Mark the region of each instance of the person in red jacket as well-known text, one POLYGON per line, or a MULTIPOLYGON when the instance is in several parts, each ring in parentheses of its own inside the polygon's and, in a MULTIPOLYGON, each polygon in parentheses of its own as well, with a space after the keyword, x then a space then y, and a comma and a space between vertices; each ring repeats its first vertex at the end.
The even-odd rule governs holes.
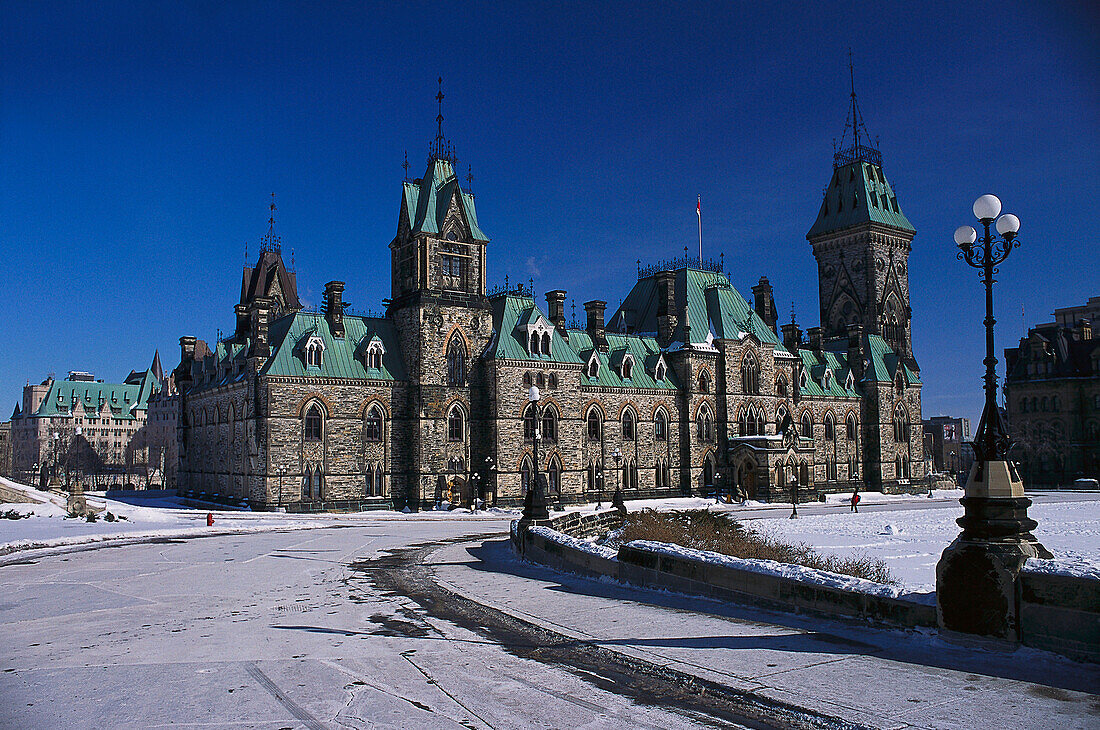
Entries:
POLYGON ((853 493, 850 499, 851 505, 851 512, 858 513, 858 505, 860 498, 857 488, 853 493))

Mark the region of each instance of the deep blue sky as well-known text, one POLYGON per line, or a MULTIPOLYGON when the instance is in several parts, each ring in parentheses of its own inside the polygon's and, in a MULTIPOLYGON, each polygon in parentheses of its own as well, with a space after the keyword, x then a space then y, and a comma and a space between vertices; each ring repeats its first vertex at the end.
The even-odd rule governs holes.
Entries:
POLYGON ((924 377, 924 413, 977 417, 981 407, 982 295, 976 273, 955 259, 951 232, 972 219, 971 202, 991 191, 1022 219, 1021 246, 1003 267, 997 293, 1001 350, 1054 310, 1100 293, 1096 221, 1100 219, 1100 53, 1093 34, 1099 17, 1086 4, 1039 3, 833 3, 659 4, 383 3, 365 9, 342 3, 103 2, 8 2, 0 8, 0 301, 0 401, 7 417, 25 381, 82 368, 114 381, 147 364, 158 346, 168 368, 178 363, 178 337, 190 333, 209 340, 232 327, 246 242, 252 257, 266 228, 268 195, 276 191, 284 253, 294 250, 301 295, 315 304, 325 281, 341 279, 354 306, 378 308, 389 292, 387 246, 396 228, 404 150, 419 177, 434 130, 436 76, 445 77, 445 132, 473 173, 482 228, 490 235, 490 281, 535 279, 536 292, 562 287, 578 302, 603 297, 613 308, 635 282, 635 259, 648 262, 696 248, 695 195, 702 194, 705 254, 724 252, 733 283, 745 294, 762 274, 772 279, 783 320, 793 304, 803 328, 818 323, 816 265, 805 237, 831 173, 832 142, 844 126, 848 100, 847 49, 852 47, 859 98, 869 132, 880 137, 886 173, 917 232, 910 264, 915 349, 924 377))

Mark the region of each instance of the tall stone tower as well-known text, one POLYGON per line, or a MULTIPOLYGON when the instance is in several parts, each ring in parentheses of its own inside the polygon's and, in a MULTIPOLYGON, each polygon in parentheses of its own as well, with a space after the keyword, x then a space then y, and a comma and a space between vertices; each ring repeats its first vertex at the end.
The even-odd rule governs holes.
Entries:
POLYGON ((491 307, 486 296, 485 268, 487 237, 479 227, 472 193, 462 188, 455 174, 455 156, 442 131, 442 93, 439 89, 438 133, 431 146, 424 177, 404 182, 396 236, 390 244, 392 295, 387 308, 397 328, 410 382, 406 404, 392 404, 395 413, 407 413, 407 501, 444 498, 449 490, 462 488, 471 468, 470 448, 473 412, 485 412, 472 404, 472 393, 479 392, 475 381, 480 375, 473 366, 487 345, 492 331, 491 307))
POLYGON ((915 230, 901 210, 895 193, 883 173, 881 153, 869 138, 859 111, 853 86, 849 116, 841 140, 841 148, 834 153, 832 177, 825 191, 818 216, 807 235, 819 267, 820 322, 826 339, 847 337, 849 325, 860 324, 865 333, 878 335, 915 370, 910 334, 911 309, 909 300, 908 259, 915 230))

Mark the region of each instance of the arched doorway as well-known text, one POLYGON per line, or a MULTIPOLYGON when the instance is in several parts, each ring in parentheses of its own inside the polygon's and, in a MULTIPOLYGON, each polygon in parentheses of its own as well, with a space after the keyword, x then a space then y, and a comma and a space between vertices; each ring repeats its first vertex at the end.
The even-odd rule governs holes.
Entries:
POLYGON ((745 499, 756 500, 756 464, 749 460, 745 460, 738 468, 737 475, 737 483, 741 492, 745 499))
POLYGON ((701 476, 701 488, 705 496, 711 494, 714 490, 716 467, 713 454, 709 454, 704 458, 701 476))

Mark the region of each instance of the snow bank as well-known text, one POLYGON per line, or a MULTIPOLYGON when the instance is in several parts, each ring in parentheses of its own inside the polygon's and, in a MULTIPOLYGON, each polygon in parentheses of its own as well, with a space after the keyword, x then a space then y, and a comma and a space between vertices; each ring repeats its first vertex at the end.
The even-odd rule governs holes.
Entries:
POLYGON ((1083 558, 1063 558, 1047 559, 1029 558, 1026 562, 1023 570, 1027 572, 1064 576, 1078 578, 1088 578, 1100 580, 1100 564, 1083 558))
POLYGON ((906 592, 901 588, 877 583, 859 578, 777 561, 760 559, 743 559, 714 552, 692 549, 673 544, 639 540, 627 543, 626 546, 679 558, 697 561, 755 573, 792 579, 805 583, 888 598, 902 598, 906 592))
POLYGON ((616 549, 603 546, 596 544, 592 541, 573 537, 556 531, 544 526, 535 526, 528 528, 529 533, 537 535, 548 541, 568 547, 606 559, 615 560, 618 554, 616 549))

